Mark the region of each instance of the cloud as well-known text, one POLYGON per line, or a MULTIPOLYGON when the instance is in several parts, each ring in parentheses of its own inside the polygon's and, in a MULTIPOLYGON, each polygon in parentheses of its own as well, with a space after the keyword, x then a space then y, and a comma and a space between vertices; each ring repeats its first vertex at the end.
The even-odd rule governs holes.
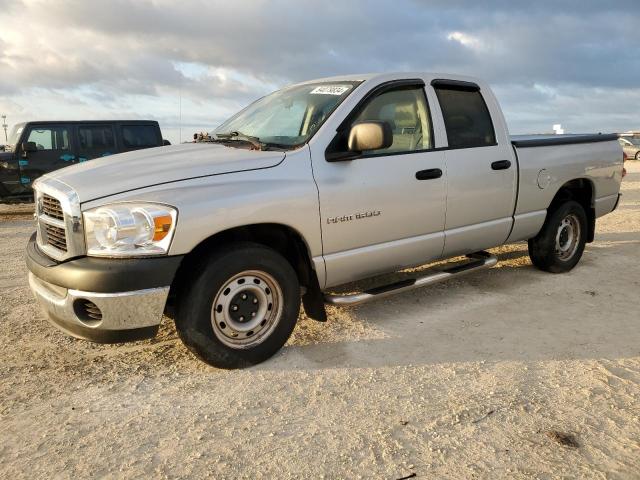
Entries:
MULTIPOLYGON (((610 100, 636 96, 640 67, 637 49, 632 48, 640 20, 636 2, 622 0, 603 6, 602 2, 570 0, 561 3, 543 0, 526 4, 504 0, 451 2, 442 0, 350 1, 245 0, 238 2, 191 0, 57 0, 0 0, 0 109, 21 120, 28 115, 42 115, 42 103, 47 105, 46 117, 117 116, 134 113, 163 119, 167 127, 178 125, 180 97, 183 121, 208 129, 251 100, 287 83, 330 75, 371 71, 420 70, 462 73, 486 78, 496 89, 515 131, 533 131, 553 123, 570 121, 584 130, 627 129, 637 126, 637 117, 629 113, 597 115, 592 110, 610 100), (86 112, 71 104, 56 104, 59 98, 74 99, 88 106, 86 112), (14 113, 12 105, 20 105, 23 113, 14 113), (539 102, 549 102, 543 111, 538 110, 539 102), (539 89, 556 91, 555 97, 539 89)), ((609 101, 609 112, 628 110, 609 101)))
POLYGON ((451 41, 457 42, 463 46, 473 49, 481 49, 482 45, 481 41, 477 38, 473 36, 458 31, 454 31, 447 35, 447 39, 451 41))

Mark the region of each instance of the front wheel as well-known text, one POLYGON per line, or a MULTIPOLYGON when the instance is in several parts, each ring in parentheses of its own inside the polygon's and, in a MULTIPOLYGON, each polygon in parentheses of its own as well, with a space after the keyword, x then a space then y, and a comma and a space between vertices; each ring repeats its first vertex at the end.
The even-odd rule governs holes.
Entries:
POLYGON ((550 213, 542 229, 537 236, 528 241, 529 255, 534 266, 542 270, 554 273, 563 273, 572 269, 579 261, 585 248, 587 229, 587 218, 584 208, 576 201, 567 201, 550 213))
POLYGON ((245 367, 259 363, 271 357, 285 344, 297 322, 300 306, 300 289, 296 273, 285 258, 272 249, 254 243, 242 243, 225 247, 205 261, 195 273, 192 282, 179 296, 176 314, 176 328, 183 343, 197 356, 212 366, 229 369, 245 367))

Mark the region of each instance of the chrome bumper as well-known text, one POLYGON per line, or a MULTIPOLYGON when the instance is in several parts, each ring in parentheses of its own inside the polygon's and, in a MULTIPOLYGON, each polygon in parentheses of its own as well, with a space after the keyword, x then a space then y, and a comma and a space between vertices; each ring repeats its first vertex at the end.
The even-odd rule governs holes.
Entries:
POLYGON ((64 288, 41 280, 32 273, 29 273, 29 286, 51 323, 64 332, 75 337, 101 343, 114 343, 151 338, 157 333, 169 292, 169 287, 165 287, 116 293, 103 293, 87 292, 64 288), (88 311, 86 307, 87 301, 93 304, 88 311))

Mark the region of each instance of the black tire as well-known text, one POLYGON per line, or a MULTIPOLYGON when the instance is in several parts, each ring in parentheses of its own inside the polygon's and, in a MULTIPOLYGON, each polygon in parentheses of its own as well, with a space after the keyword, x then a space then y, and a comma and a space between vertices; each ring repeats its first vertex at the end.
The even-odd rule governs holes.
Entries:
POLYGON ((529 256, 534 266, 544 271, 555 273, 562 273, 567 272, 574 268, 579 261, 585 248, 588 222, 584 208, 578 202, 569 200, 549 212, 542 229, 536 237, 528 240, 528 246, 529 256), (575 237, 575 244, 570 240, 572 233, 575 237))
POLYGON ((640 160, 640 151, 636 152, 635 156, 635 160, 640 160))
POLYGON ((257 364, 271 357, 284 345, 294 329, 300 311, 300 290, 297 275, 287 260, 274 250, 255 243, 243 242, 224 247, 204 260, 194 272, 192 282, 183 289, 177 298, 176 325, 179 336, 188 349, 205 362, 215 367, 227 369, 241 368, 257 364), (248 315, 259 320, 263 314, 264 320, 248 332, 240 330, 255 320, 248 315), (238 346, 239 342, 255 342, 238 346), (239 315, 246 311, 246 318, 239 315), (218 304, 213 311, 214 301, 218 304), (223 301, 226 307, 221 309, 223 301))

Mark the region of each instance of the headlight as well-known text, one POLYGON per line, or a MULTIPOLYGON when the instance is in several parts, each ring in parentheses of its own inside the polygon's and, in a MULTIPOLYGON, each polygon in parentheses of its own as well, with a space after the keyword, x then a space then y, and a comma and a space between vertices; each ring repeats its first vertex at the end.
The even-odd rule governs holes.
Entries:
POLYGON ((120 203, 96 208, 83 213, 84 219, 87 250, 87 255, 94 256, 121 257, 159 255, 167 253, 174 233, 177 215, 176 209, 161 204, 139 203, 120 203))

